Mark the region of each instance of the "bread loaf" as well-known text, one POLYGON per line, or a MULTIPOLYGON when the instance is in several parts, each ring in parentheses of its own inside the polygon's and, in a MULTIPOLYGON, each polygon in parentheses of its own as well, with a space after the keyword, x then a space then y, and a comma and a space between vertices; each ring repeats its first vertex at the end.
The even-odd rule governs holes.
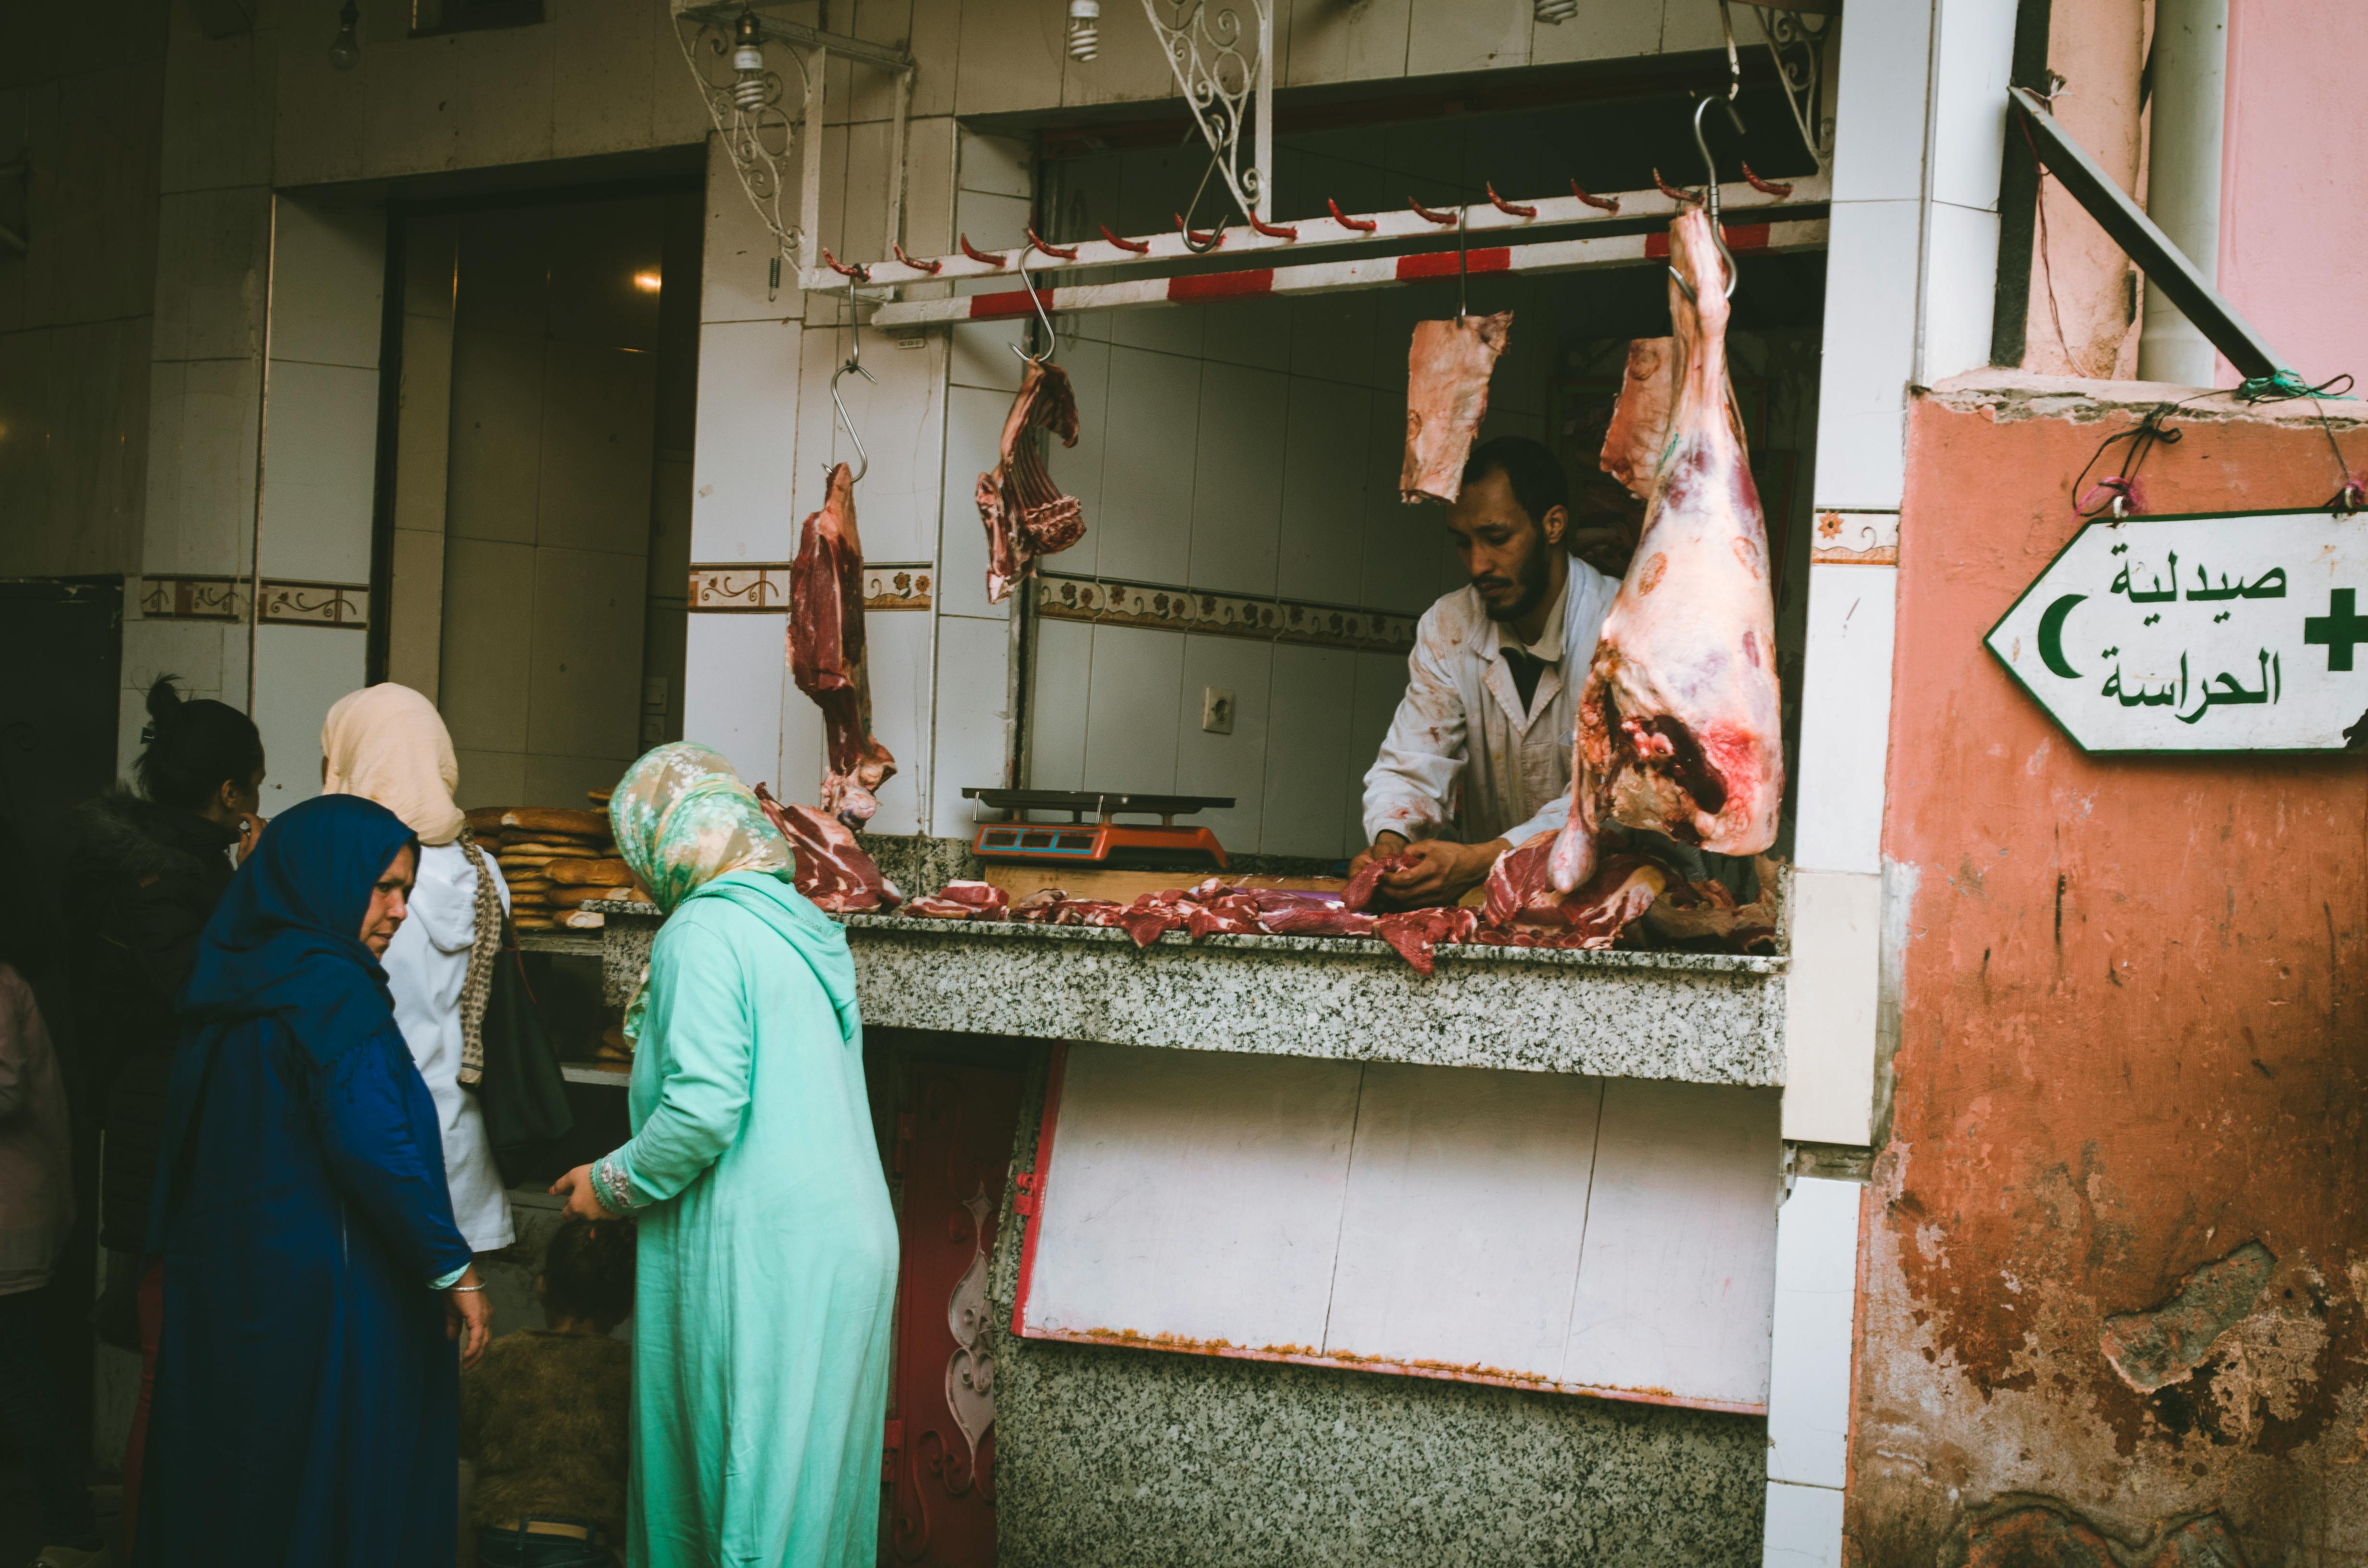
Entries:
POLYGON ((506 872, 515 869, 524 871, 531 871, 541 868, 561 858, 547 854, 531 854, 506 849, 498 856, 498 862, 506 872))
POLYGON ((563 928, 573 930, 599 930, 605 927, 605 915, 601 913, 577 909, 565 912, 560 918, 563 928))
POLYGON ((480 835, 496 834, 501 830, 503 814, 507 808, 496 807, 481 807, 467 811, 464 814, 466 824, 473 833, 480 835))
POLYGON ((540 836, 531 840, 521 839, 505 844, 505 853, 562 858, 610 858, 613 852, 606 844, 596 845, 589 841, 573 841, 540 836))
POLYGON ((586 790, 586 797, 596 806, 605 808, 612 799, 613 790, 606 788, 586 790))
POLYGON ((533 833, 548 833, 591 838, 606 837, 609 832, 608 818, 603 812, 549 807, 518 807, 503 812, 500 824, 505 830, 524 829, 533 833))
POLYGON ((630 883, 632 879, 630 868, 620 859, 590 860, 569 858, 552 858, 540 869, 552 882, 575 885, 617 886, 630 883))
POLYGON ((552 886, 548 897, 553 907, 571 908, 585 903, 606 900, 631 900, 634 896, 631 888, 620 886, 583 885, 552 886))
POLYGON ((518 930, 554 930, 559 928, 555 919, 546 915, 521 914, 513 915, 512 924, 518 930))

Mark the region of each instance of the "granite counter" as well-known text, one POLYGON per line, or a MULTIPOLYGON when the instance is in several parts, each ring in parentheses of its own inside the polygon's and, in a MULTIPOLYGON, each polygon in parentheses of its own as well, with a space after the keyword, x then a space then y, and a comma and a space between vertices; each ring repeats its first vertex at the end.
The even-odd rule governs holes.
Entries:
MULTIPOLYGON (((1420 976, 1388 947, 1373 938, 1213 935, 1190 943, 1178 931, 1142 949, 1121 929, 845 915, 867 1021, 883 1027, 1169 1048, 1767 1086, 1782 1085, 1785 958, 1442 946, 1434 975, 1420 976)), ((598 904, 609 915, 603 969, 610 1002, 620 1005, 641 975, 658 922, 649 905, 598 904)))

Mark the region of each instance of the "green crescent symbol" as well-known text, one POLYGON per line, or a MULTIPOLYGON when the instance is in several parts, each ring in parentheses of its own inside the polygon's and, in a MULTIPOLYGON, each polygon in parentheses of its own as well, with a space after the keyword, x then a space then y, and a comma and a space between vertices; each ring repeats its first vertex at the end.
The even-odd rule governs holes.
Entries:
POLYGON ((2052 603, 2041 617, 2037 633, 2037 647, 2044 663, 2055 675, 2069 679, 2078 678, 2078 673, 2066 662, 2061 643, 2064 622, 2073 608, 2086 600, 2086 595, 2066 595, 2052 603))

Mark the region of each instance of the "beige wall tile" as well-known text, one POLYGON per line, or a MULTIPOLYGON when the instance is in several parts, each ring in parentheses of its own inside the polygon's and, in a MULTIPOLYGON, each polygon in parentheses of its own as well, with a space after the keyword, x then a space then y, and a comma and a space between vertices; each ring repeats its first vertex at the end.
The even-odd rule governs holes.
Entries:
MULTIPOLYGON (((701 321, 713 322, 795 320, 803 314, 804 293, 795 286, 795 257, 783 258, 783 280, 777 289, 771 284, 768 265, 778 251, 778 243, 750 200, 721 138, 710 138, 705 199, 707 216, 702 254, 701 321)), ((793 199, 784 221, 793 226, 796 221, 793 199)))
POLYGON ((950 115, 955 110, 960 72, 962 0, 912 0, 911 51, 916 62, 911 113, 916 117, 950 115))
POLYGON ((266 184, 270 180, 279 34, 260 29, 222 40, 206 39, 187 6, 172 6, 173 42, 167 57, 163 117, 166 131, 160 152, 159 188, 170 192, 266 184))
MULTIPOLYGON (((365 50, 363 63, 352 73, 336 73, 322 60, 315 66, 330 73, 329 91, 358 92, 364 101, 363 165, 374 176, 443 171, 462 163, 456 85, 460 40, 451 36, 381 43, 365 50)), ((299 48, 296 54, 312 56, 315 51, 299 48)), ((283 113, 283 143, 290 130, 283 113)), ((300 140, 307 128, 296 127, 300 140)))
POLYGON ((544 346, 539 334, 463 325, 457 329, 453 344, 446 529, 456 537, 532 543, 539 514, 544 346))
POLYGON ((646 554, 650 527, 652 437, 655 424, 655 365, 651 354, 552 341, 547 345, 536 540, 542 546, 598 551, 641 557, 646 554))
POLYGON ((441 533, 397 528, 393 536, 391 584, 388 603, 373 607, 373 613, 386 617, 389 632, 387 678, 434 697, 438 687, 441 649, 445 540, 441 533))
POLYGON ((261 351, 264 281, 269 232, 271 196, 258 186, 164 196, 159 204, 159 262, 155 281, 155 356, 160 359, 251 358, 261 351))
POLYGON ((275 359, 374 369, 378 365, 385 273, 385 220, 382 209, 280 196, 274 222, 271 276, 271 352, 275 359))
POLYGON ((529 754, 522 758, 521 803, 581 808, 586 804, 588 790, 613 788, 637 752, 628 751, 616 756, 579 756, 529 754))
POLYGON ((838 228, 845 248, 837 252, 842 260, 866 264, 889 259, 887 194, 890 187, 888 157, 891 126, 883 120, 848 127, 846 190, 849 193, 838 228))
MULTIPOLYGON (((479 167, 538 161, 552 157, 553 27, 546 25, 467 33, 453 40, 459 166, 479 167)), ((374 166, 372 173, 400 172, 374 166)))
POLYGON ((703 94, 699 90, 691 66, 685 61, 681 40, 696 33, 688 24, 677 24, 662 6, 651 28, 650 68, 652 75, 650 143, 658 146, 680 145, 700 142, 712 133, 712 124, 703 94))
POLYGON ((1337 0, 1281 0, 1289 14, 1277 16, 1277 30, 1288 42, 1278 45, 1282 65, 1276 77, 1278 86, 1397 76, 1407 71, 1411 0, 1369 0, 1345 6, 1337 0))
POLYGON ((450 537, 446 545, 438 702, 458 749, 516 752, 526 750, 533 639, 534 568, 536 552, 529 545, 450 537))
MULTIPOLYGON (((1653 0, 1580 0, 1577 14, 1566 23, 1535 25, 1531 38, 1531 62, 1540 64, 1586 60, 1625 58, 1654 54, 1661 48, 1662 7, 1653 0)), ((1716 30, 1715 6, 1705 6, 1713 31, 1716 30)))
POLYGON ((274 360, 267 401, 261 559, 265 576, 317 582, 359 583, 368 580, 373 509, 379 378, 375 369, 274 360))
POLYGON ((1533 8, 1532 0, 1413 0, 1409 33, 1409 68, 1428 73, 1451 73, 1516 66, 1528 63, 1533 8))
POLYGON ((146 571, 233 574, 245 571, 255 522, 255 481, 261 402, 261 368, 255 360, 211 360, 154 368, 150 452, 152 477, 148 489, 142 564, 146 571))
MULTIPOLYGON (((837 118, 851 122, 885 120, 894 111, 894 74, 848 61, 833 62, 834 75, 827 88, 837 118)), ((910 50, 914 0, 869 0, 855 7, 850 28, 841 6, 833 16, 834 30, 851 30, 855 36, 898 49, 910 50)))
POLYGON ((451 397, 452 326, 448 319, 415 315, 404 317, 399 412, 397 416, 394 527, 442 535, 448 502, 451 397))
POLYGON ((256 630, 255 703, 252 712, 265 747, 268 774, 262 794, 262 814, 272 816, 319 793, 322 725, 333 703, 364 685, 367 637, 360 630, 304 626, 264 626, 256 630))
POLYGON ((366 66, 357 73, 337 72, 327 60, 325 38, 315 47, 306 46, 292 34, 285 34, 277 61, 277 89, 274 95, 273 180, 284 187, 360 177, 364 165, 364 147, 370 98, 366 66))
POLYGON ((11 434, 0 441, 0 575, 130 572, 137 569, 152 376, 147 359, 148 321, 130 320, 0 335, 0 422, 11 434))
MULTIPOLYGON (((456 757, 461 778, 453 798, 464 810, 485 806, 541 803, 527 795, 524 755, 515 751, 487 751, 456 747, 456 757)), ((557 801, 546 803, 575 805, 574 801, 557 801)))
POLYGON ((61 79, 49 90, 50 112, 40 112, 41 94, 28 95, 28 153, 37 175, 28 192, 28 227, 40 243, 20 263, 28 271, 28 324, 46 324, 104 321, 147 314, 154 307, 157 194, 155 161, 162 88, 162 61, 61 79), (151 148, 145 155, 126 156, 125 148, 151 148))
POLYGON ((552 156, 566 157, 635 148, 649 144, 654 85, 650 46, 653 28, 666 25, 664 8, 651 0, 552 0, 547 13, 552 38, 552 156))
POLYGON ((797 520, 783 500, 791 494, 800 333, 796 324, 747 323, 711 325, 701 329, 693 513, 693 556, 700 561, 780 561, 783 532, 797 520))
POLYGON ((1066 8, 1028 0, 963 0, 960 28, 960 54, 956 69, 956 112, 966 116, 1043 107, 1057 90, 1063 54, 1066 8))
POLYGON ((640 557, 545 548, 535 551, 535 604, 529 680, 527 750, 532 755, 630 758, 636 754, 646 577, 646 562, 640 557))
MULTIPOLYGON (((1178 96, 1178 89, 1160 38, 1139 13, 1140 6, 1105 4, 1097 60, 1085 63, 1061 55, 1061 102, 1065 106, 1084 106, 1117 102, 1138 102, 1178 96)), ((1238 8, 1246 32, 1254 42, 1255 15, 1250 6, 1238 8)), ((1065 5, 1053 13, 1065 28, 1065 5)), ((1279 17, 1276 30, 1281 37, 1285 26, 1279 17)))

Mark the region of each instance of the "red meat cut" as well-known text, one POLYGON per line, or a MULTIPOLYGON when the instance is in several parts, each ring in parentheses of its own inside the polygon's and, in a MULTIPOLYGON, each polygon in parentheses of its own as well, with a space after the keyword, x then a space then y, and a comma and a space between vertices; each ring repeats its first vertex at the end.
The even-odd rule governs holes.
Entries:
POLYGON ((825 912, 847 913, 892 910, 905 902, 905 895, 884 877, 840 818, 811 807, 780 803, 760 782, 754 791, 766 815, 790 844, 794 862, 792 880, 795 889, 825 912))
POLYGON ((1656 474, 1642 538, 1603 626, 1580 699, 1574 749, 1572 811, 1549 857, 1551 883, 1565 893, 1580 889, 1595 874, 1596 835, 1611 823, 1657 831, 1679 842, 1734 856, 1759 853, 1774 840, 1782 790, 1782 737, 1770 567, 1762 516, 1728 381, 1724 264, 1703 211, 1690 208, 1672 223, 1670 301, 1680 366, 1668 448, 1656 474))
POLYGON ((895 771, 894 758, 871 733, 871 711, 865 657, 863 566, 848 466, 842 463, 831 470, 824 506, 803 521, 798 554, 791 567, 788 654, 795 685, 821 709, 825 727, 827 770, 821 783, 821 807, 859 832, 877 810, 876 791, 895 771))
POLYGON ((905 909, 905 915, 947 919, 996 921, 1006 918, 1009 904, 1008 895, 1003 889, 984 881, 958 881, 949 882, 937 892, 914 899, 905 909))
POLYGON ((1486 414, 1490 376, 1508 340, 1512 312, 1417 323, 1410 346, 1406 438, 1400 479, 1404 502, 1430 501, 1452 505, 1460 494, 1462 473, 1478 427, 1486 414))
POLYGON ((1435 971, 1435 944, 1463 942, 1474 934, 1480 921, 1476 912, 1463 907, 1419 909, 1379 916, 1374 922, 1373 934, 1399 953, 1418 973, 1429 977, 1435 971))
POLYGON ((1064 371, 1058 365, 1028 361, 1019 391, 1003 429, 997 466, 979 475, 974 496, 986 534, 989 554, 985 586, 991 602, 1002 603, 1013 585, 1028 575, 1037 556, 1060 552, 1076 543, 1086 531, 1080 504, 1055 488, 1044 466, 1042 431, 1059 435, 1064 446, 1076 446, 1079 421, 1073 391, 1064 371))

